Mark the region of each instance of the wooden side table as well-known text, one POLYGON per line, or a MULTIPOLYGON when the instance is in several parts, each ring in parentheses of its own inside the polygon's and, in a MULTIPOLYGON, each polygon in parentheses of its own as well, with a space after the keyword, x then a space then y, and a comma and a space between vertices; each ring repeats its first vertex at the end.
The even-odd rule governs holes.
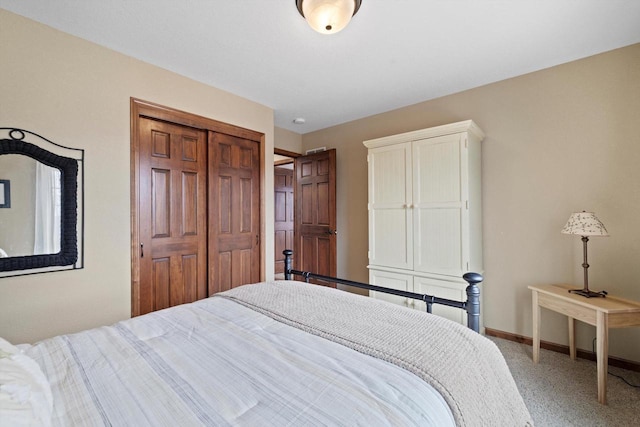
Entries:
POLYGON ((568 316, 570 357, 576 359, 575 324, 576 319, 596 327, 597 351, 598 400, 602 404, 606 404, 606 392, 608 368, 608 328, 614 328, 640 326, 640 303, 615 297, 609 295, 605 298, 588 298, 568 292, 569 289, 575 289, 580 287, 564 284, 556 284, 552 285, 533 285, 528 288, 532 290, 533 316, 533 362, 538 364, 540 353, 540 306, 568 316))

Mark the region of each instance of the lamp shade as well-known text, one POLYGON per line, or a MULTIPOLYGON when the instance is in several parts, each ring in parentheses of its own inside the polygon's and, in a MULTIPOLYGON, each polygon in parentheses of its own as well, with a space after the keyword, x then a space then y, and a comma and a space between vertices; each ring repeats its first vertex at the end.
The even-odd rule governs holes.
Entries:
POLYGON ((361 3, 361 0, 297 0, 296 3, 299 11, 313 29, 322 34, 333 34, 338 32, 345 28, 350 21, 352 17, 357 11, 361 3))
POLYGON ((572 213, 563 229, 562 228, 561 233, 585 236, 609 236, 609 234, 602 222, 591 212, 578 212, 572 213))

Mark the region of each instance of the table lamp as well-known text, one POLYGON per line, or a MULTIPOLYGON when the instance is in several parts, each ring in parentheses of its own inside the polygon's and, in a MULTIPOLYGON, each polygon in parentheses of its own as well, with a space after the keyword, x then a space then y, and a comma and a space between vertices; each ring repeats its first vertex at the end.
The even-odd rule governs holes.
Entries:
POLYGON ((593 297, 605 297, 607 293, 603 291, 598 292, 590 291, 588 287, 588 271, 589 265, 587 261, 587 243, 590 236, 609 236, 609 234, 600 220, 591 212, 573 212, 561 232, 561 233, 566 234, 580 235, 583 243, 583 252, 584 260, 582 266, 584 269, 584 289, 569 290, 569 292, 584 296, 588 298, 593 297))

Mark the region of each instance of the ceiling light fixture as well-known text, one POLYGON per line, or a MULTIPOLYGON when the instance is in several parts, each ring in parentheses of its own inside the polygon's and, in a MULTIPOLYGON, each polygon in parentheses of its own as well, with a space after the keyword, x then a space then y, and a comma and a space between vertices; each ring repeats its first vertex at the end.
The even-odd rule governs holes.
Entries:
POLYGON ((338 32, 345 28, 355 14, 359 10, 362 0, 296 0, 296 5, 299 12, 313 29, 322 34, 333 34, 338 32))

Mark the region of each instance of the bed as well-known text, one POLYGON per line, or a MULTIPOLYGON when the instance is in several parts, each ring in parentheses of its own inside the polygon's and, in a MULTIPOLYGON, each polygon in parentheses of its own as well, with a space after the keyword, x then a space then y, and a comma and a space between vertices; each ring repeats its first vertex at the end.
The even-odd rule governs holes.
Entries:
POLYGON ((47 339, 32 345, 14 346, 0 339, 0 425, 109 426, 321 426, 421 426, 532 425, 532 421, 498 347, 475 331, 446 319, 347 292, 297 281, 285 280, 241 286, 199 301, 147 314, 104 327, 47 339))

